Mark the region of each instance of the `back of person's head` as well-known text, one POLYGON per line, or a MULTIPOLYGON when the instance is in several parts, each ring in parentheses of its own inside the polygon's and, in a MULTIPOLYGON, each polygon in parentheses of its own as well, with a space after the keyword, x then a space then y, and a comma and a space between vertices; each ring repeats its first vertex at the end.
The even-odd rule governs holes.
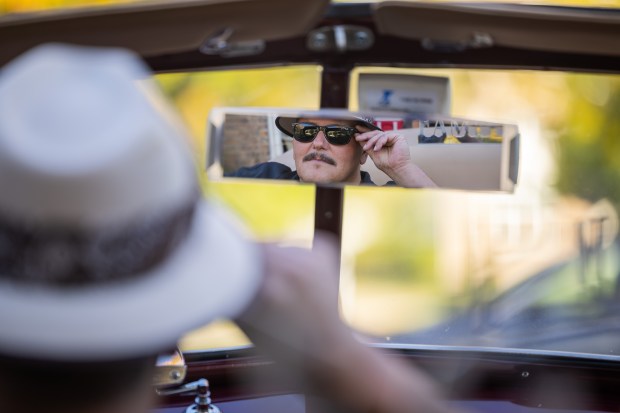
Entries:
POLYGON ((217 317, 231 317, 243 309, 253 295, 258 283, 259 255, 218 208, 202 200, 184 134, 149 79, 149 72, 137 57, 123 50, 46 45, 26 53, 2 69, 0 76, 0 308, 0 412, 63 412, 119 410, 119 402, 131 407, 130 395, 144 396, 149 390, 150 376, 156 353, 173 347, 182 334, 217 317))
POLYGON ((0 411, 16 413, 52 412, 75 413, 105 413, 109 412, 120 413, 142 413, 151 407, 152 390, 148 388, 154 369, 156 356, 140 356, 130 359, 94 362, 54 361, 8 356, 0 356, 0 411))

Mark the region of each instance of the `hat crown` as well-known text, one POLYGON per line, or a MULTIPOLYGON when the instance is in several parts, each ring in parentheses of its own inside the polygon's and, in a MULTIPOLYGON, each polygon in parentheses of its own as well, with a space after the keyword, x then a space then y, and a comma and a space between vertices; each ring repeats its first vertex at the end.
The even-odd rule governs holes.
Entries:
POLYGON ((45 45, 32 50, 8 65, 0 77, 0 172, 0 213, 28 222, 83 228, 98 228, 116 224, 121 225, 143 215, 165 213, 188 201, 195 191, 195 177, 180 139, 170 138, 183 133, 179 125, 158 113, 153 104, 158 94, 146 80, 148 72, 131 53, 119 50, 96 50, 60 45, 45 45))
POLYGON ((189 152, 180 138, 184 132, 152 85, 135 79, 148 77, 148 71, 136 56, 124 51, 49 45, 32 50, 1 70, 0 80, 0 353, 38 359, 85 361, 122 359, 153 354, 171 346, 182 334, 217 317, 231 318, 249 303, 258 286, 261 265, 258 250, 244 239, 224 213, 196 197, 199 190, 189 152))

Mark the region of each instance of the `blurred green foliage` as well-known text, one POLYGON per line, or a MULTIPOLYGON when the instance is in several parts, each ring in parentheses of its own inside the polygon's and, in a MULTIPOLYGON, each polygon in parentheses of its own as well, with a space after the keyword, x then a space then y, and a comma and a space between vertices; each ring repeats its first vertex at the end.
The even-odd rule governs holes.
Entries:
POLYGON ((355 276, 361 280, 373 278, 396 284, 413 283, 419 286, 423 284, 433 284, 435 280, 435 265, 437 249, 434 235, 436 231, 433 219, 432 200, 426 193, 394 188, 377 190, 364 188, 349 188, 346 193, 345 218, 345 232, 349 220, 354 221, 349 225, 363 225, 364 219, 356 216, 354 211, 364 205, 368 208, 367 218, 376 221, 377 227, 372 226, 367 232, 368 242, 361 243, 355 252, 355 276))
POLYGON ((620 79, 593 79, 589 76, 577 75, 570 78, 569 85, 581 98, 570 109, 566 124, 557 141, 557 188, 561 193, 574 195, 592 202, 605 198, 614 204, 616 210, 620 212, 620 79))

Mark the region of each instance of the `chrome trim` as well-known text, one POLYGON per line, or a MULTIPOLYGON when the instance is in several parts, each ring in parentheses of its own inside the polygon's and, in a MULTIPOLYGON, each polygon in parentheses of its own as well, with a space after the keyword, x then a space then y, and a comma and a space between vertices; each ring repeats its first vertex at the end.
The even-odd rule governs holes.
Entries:
POLYGON ((505 348, 491 347, 463 346, 431 345, 392 343, 368 343, 369 347, 388 350, 410 350, 429 351, 441 353, 457 352, 462 353, 478 353, 502 355, 514 355, 533 356, 552 357, 573 358, 587 360, 609 361, 620 362, 620 356, 613 356, 601 354, 568 352, 564 351, 538 350, 532 349, 505 348))

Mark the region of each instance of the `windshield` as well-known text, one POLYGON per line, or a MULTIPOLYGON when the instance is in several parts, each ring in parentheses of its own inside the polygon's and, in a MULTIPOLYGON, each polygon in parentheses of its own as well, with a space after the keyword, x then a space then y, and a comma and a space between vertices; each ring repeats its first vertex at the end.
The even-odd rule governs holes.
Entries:
MULTIPOLYGON (((471 192, 466 190, 347 187, 345 191, 340 300, 342 316, 364 339, 382 344, 461 346, 542 351, 562 351, 611 356, 620 352, 617 303, 620 292, 620 243, 618 235, 618 214, 620 203, 620 76, 546 71, 438 69, 400 69, 360 68, 352 74, 350 110, 360 110, 356 79, 360 73, 412 74, 449 80, 447 116, 518 126, 520 137, 518 181, 513 193, 471 192)), ((258 240, 310 247, 314 228, 314 186, 248 182, 208 182, 205 171, 207 147, 205 128, 212 109, 226 106, 319 109, 321 69, 318 65, 280 68, 164 74, 155 78, 180 112, 191 132, 205 190, 231 206, 252 230, 258 240)), ((220 321, 186 336, 180 345, 185 351, 248 345, 248 339, 229 321, 220 321)), ((0 12, 31 12, 52 7, 93 6, 130 1, 102 0, 95 1, 7 0, 0 3, 0 12)), ((618 7, 620 1, 556 0, 541 3, 594 7, 618 7)))
MULTIPOLYGON (((348 187, 345 191, 341 281, 341 307, 343 318, 369 341, 402 345, 436 345, 574 352, 612 356, 620 352, 617 304, 620 268, 617 212, 620 205, 620 161, 617 136, 620 132, 620 76, 555 72, 439 69, 412 70, 360 69, 356 74, 377 71, 449 78, 451 116, 517 124, 521 135, 519 180, 513 194, 442 190, 348 187)), ((198 152, 204 160, 204 122, 211 107, 220 106, 318 107, 320 69, 316 67, 157 75, 157 79, 177 105, 195 135, 198 152)), ((314 187, 238 182, 211 182, 207 189, 231 205, 253 229, 259 239, 309 247, 313 235, 314 187)), ((182 348, 191 350, 247 344, 247 340, 231 323, 221 322, 185 337, 182 348)), ((355 82, 351 85, 351 109, 358 109, 355 82)))
MULTIPOLYGON (((620 79, 616 76, 532 72, 429 70, 420 73, 448 76, 452 85, 452 113, 458 116, 509 121, 519 125, 521 136, 519 184, 512 195, 470 193, 463 191, 442 191, 394 194, 397 213, 384 214, 394 208, 381 203, 370 207, 363 192, 351 191, 351 203, 357 203, 365 216, 379 216, 383 223, 370 232, 368 226, 349 221, 354 230, 345 233, 358 249, 348 269, 351 293, 343 299, 345 314, 352 324, 385 342, 414 344, 440 344, 582 352, 612 355, 618 354, 617 304, 619 265, 618 222, 620 163, 616 155, 620 105, 620 79)), ((360 212, 351 213, 361 219, 360 212)))

